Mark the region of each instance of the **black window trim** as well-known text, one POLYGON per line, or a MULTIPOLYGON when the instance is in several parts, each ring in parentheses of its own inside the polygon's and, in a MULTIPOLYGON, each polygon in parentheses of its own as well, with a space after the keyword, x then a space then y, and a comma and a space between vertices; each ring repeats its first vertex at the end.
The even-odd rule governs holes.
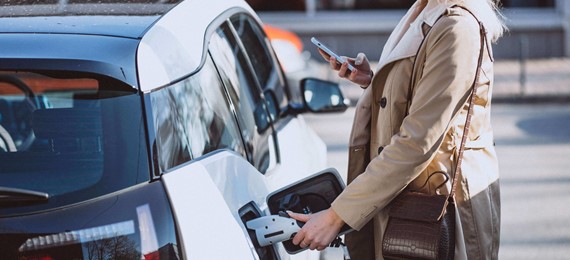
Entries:
MULTIPOLYGON (((248 55, 244 55, 245 60, 247 64, 247 69, 253 76, 256 87, 259 92, 259 98, 261 99, 265 112, 269 118, 271 133, 273 137, 274 146, 274 150, 276 157, 276 163, 280 164, 281 160, 279 152, 279 144, 277 134, 275 127, 275 123, 274 119, 270 116, 270 112, 268 106, 268 104, 257 76, 255 76, 254 69, 251 61, 248 55)), ((239 35, 229 17, 226 21, 240 49, 243 53, 247 54, 246 48, 244 46, 239 35)), ((250 15, 246 13, 239 13, 231 15, 246 15, 251 19, 256 20, 250 15)))
POLYGON ((228 87, 232 87, 226 85, 223 79, 218 65, 215 61, 211 55, 209 47, 208 49, 208 59, 210 59, 216 71, 217 76, 220 82, 224 96, 229 105, 229 108, 235 123, 237 125, 240 135, 241 143, 246 153, 246 159, 249 161, 253 161, 252 157, 251 152, 246 144, 246 141, 244 137, 241 133, 242 133, 243 128, 238 117, 236 108, 234 103, 229 92, 228 87))
MULTIPOLYGON (((278 79, 279 83, 283 86, 287 101, 288 104, 292 97, 284 72, 282 69, 280 62, 266 33, 260 24, 256 23, 258 26, 253 27, 255 33, 258 38, 262 39, 266 47, 264 51, 268 55, 269 55, 277 72, 278 79)), ((276 119, 278 121, 284 115, 287 108, 285 107, 279 107, 279 113, 276 119)), ((247 13, 242 13, 238 15, 242 15, 247 16, 250 21, 257 21, 254 17, 247 13)), ((241 40, 231 21, 229 21, 230 24, 236 37, 241 40)), ((265 91, 262 87, 260 82, 258 80, 258 84, 261 89, 263 98, 263 91, 265 91)), ((242 46, 242 50, 247 54, 247 50, 242 46)), ((253 68, 251 61, 249 63, 252 68, 253 68)), ((249 54, 246 58, 249 60, 249 54)), ((229 18, 231 19, 236 13, 229 18)), ((257 75, 255 78, 257 79, 257 75)))

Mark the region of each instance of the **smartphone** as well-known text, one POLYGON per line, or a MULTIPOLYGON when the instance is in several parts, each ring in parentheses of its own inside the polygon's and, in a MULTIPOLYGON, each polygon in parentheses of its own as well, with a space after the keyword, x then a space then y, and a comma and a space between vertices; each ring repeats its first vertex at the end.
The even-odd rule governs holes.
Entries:
MULTIPOLYGON (((311 40, 311 42, 326 53, 333 57, 341 64, 345 62, 346 60, 340 56, 335 53, 331 50, 329 48, 314 37, 312 37, 311 40)), ((354 67, 349 63, 348 64, 348 70, 353 71, 354 71, 354 67)))

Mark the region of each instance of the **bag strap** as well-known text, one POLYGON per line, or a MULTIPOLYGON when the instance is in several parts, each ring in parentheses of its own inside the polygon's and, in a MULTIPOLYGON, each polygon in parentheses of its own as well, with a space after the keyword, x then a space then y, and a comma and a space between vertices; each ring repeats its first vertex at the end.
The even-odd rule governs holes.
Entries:
MULTIPOLYGON (((482 63, 486 38, 486 32, 483 23, 468 9, 459 5, 453 6, 454 7, 458 7, 464 9, 472 15, 478 23, 480 28, 480 38, 481 46, 474 80, 470 90, 469 105, 461 141, 457 158, 457 162, 454 171, 454 175, 452 181, 452 187, 450 192, 447 197, 447 202, 450 198, 454 198, 454 194, 457 188, 458 177, 461 172, 461 167, 465 145, 468 136, 474 104, 474 98, 477 81, 478 80, 482 63)), ((421 43, 413 63, 412 72, 410 79, 407 104, 405 113, 406 117, 409 113, 410 104, 413 96, 413 84, 415 80, 417 62, 417 58, 427 36, 426 34, 421 43)), ((444 14, 443 14, 436 20, 435 24, 444 14)))
POLYGON ((451 190, 447 198, 453 198, 455 192, 457 188, 458 177, 461 172, 461 167, 465 145, 468 135, 470 127, 471 119, 473 112, 475 91, 481 68, 484 52, 486 37, 486 31, 482 22, 468 9, 462 6, 457 6, 463 9, 470 13, 475 19, 478 23, 480 28, 480 46, 481 46, 474 80, 472 84, 470 97, 469 98, 469 105, 465 123, 461 141, 456 164, 451 190))

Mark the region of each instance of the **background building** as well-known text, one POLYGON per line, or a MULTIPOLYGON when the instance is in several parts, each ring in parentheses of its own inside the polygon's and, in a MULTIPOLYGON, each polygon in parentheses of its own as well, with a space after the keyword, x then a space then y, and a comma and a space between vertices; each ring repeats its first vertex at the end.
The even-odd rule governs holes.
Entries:
MULTIPOLYGON (((317 37, 339 53, 349 56, 353 56, 360 52, 366 53, 370 59, 374 60, 379 58, 381 50, 391 31, 405 13, 406 9, 416 1, 414 0, 261 0, 247 0, 258 12, 264 22, 292 31, 298 34, 307 47, 311 45, 309 39, 313 36, 317 37)), ((510 30, 505 37, 500 40, 495 47, 495 55, 498 59, 543 58, 570 57, 570 1, 560 0, 502 0, 503 12, 506 18, 506 23, 510 30)), ((316 48, 306 48, 314 54, 316 54, 316 48)))

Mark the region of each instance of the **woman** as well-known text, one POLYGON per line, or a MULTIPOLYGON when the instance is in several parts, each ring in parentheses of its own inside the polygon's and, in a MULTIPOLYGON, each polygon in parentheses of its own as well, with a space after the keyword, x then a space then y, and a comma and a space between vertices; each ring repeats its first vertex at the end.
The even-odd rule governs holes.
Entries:
POLYGON ((444 180, 431 177, 427 186, 422 186, 431 172, 442 171, 452 174, 468 108, 468 97, 475 77, 481 45, 481 37, 478 20, 484 24, 487 36, 474 99, 474 109, 455 196, 457 208, 456 215, 456 240, 455 259, 498 259, 500 215, 498 166, 490 123, 490 103, 493 81, 493 61, 490 41, 498 40, 505 29, 492 0, 418 0, 409 10, 392 33, 383 50, 377 69, 373 73, 365 56, 360 54, 354 59, 348 59, 357 69, 347 74, 347 62, 339 66, 335 59, 321 53, 341 75, 366 89, 358 102, 350 142, 348 176, 349 184, 329 209, 311 215, 291 214, 293 218, 307 222, 292 242, 306 248, 323 250, 334 238, 344 223, 359 231, 348 234, 346 239, 352 259, 383 259, 381 243, 388 218, 386 207, 403 189, 420 189, 426 193, 449 193, 450 184, 438 191, 434 189, 444 180), (414 82, 410 81, 414 61, 419 64, 414 82), (411 84, 413 89, 408 109, 408 93, 411 84), (471 11, 477 19, 467 11, 455 5, 460 5, 471 11))

